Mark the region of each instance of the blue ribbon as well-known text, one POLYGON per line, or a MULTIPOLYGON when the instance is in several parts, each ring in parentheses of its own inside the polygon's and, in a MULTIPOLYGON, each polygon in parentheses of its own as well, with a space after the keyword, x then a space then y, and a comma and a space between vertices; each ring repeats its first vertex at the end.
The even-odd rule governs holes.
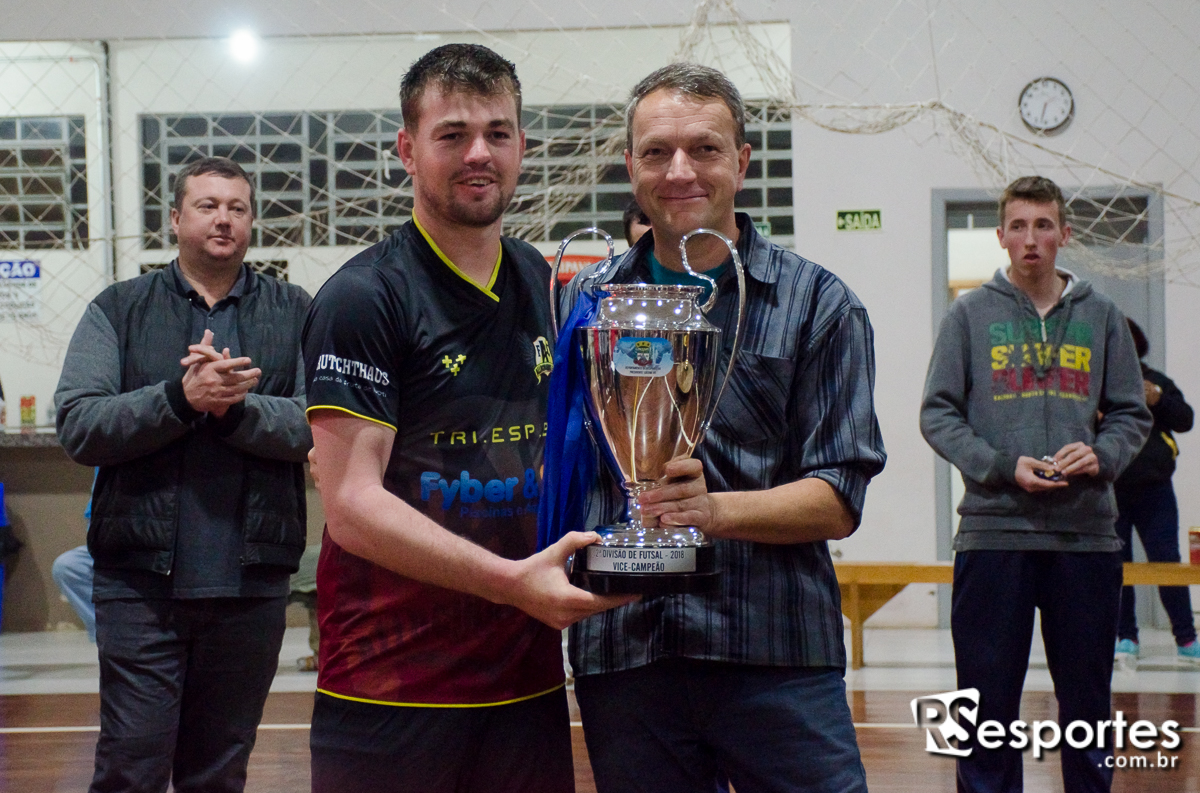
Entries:
POLYGON ((538 519, 538 551, 547 548, 568 532, 585 530, 587 492, 596 477, 596 461, 586 424, 588 391, 582 353, 574 339, 574 330, 589 323, 595 314, 598 297, 581 289, 571 313, 560 330, 554 353, 554 367, 550 379, 542 490, 538 519))

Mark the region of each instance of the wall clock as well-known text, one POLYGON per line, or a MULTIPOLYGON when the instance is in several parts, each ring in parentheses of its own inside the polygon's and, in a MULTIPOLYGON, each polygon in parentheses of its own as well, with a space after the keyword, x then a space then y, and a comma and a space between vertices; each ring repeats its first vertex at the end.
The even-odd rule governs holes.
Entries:
POLYGON ((1019 109, 1022 120, 1031 131, 1040 134, 1053 134, 1061 131, 1067 126, 1073 117, 1074 107, 1073 95, 1065 83, 1052 77, 1042 77, 1034 80, 1024 87, 1019 97, 1019 109))

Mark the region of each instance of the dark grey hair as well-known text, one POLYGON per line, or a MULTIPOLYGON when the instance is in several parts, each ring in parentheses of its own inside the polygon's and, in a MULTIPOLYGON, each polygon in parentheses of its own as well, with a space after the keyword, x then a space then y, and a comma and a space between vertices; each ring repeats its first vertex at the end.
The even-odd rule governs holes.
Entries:
POLYGON ((724 74, 713 68, 691 63, 674 63, 659 69, 641 80, 633 89, 625 110, 627 139, 626 148, 632 151, 634 114, 641 100, 655 91, 664 89, 678 92, 695 99, 720 99, 730 110, 736 129, 736 145, 740 149, 745 142, 745 105, 738 90, 724 74))

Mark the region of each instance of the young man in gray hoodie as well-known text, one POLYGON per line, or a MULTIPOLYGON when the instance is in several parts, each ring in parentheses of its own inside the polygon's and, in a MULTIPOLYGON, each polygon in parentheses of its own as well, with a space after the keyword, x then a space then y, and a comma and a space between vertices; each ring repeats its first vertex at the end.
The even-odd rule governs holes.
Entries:
MULTIPOLYGON (((1025 176, 1009 185, 1000 198, 999 240, 1012 262, 989 282, 954 302, 940 329, 929 368, 921 414, 921 431, 934 450, 962 471, 966 494, 960 504, 952 603, 952 628, 959 688, 980 691, 976 726, 993 719, 1006 728, 1019 717, 1020 698, 1028 663, 1035 609, 1040 610, 1043 638, 1059 704, 1059 725, 1081 720, 1093 727, 1109 719, 1114 641, 1122 575, 1112 483, 1143 445, 1151 425, 1133 343, 1124 317, 1112 301, 1055 264, 1058 250, 1071 239, 1062 193, 1051 180, 1025 176)), ((996 749, 985 748, 972 739, 959 746, 972 751, 958 761, 959 791, 1021 791, 1022 755, 1006 734, 996 749)), ((1111 736, 1081 749, 1062 743, 1062 772, 1066 791, 1109 791, 1111 784, 1111 736)))

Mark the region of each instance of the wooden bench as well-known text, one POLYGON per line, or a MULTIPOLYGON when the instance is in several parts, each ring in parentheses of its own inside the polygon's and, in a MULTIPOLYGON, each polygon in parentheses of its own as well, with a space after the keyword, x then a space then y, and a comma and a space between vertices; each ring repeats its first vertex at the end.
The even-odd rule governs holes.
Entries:
MULTIPOLYGON (((851 669, 859 669, 864 666, 863 649, 863 623, 908 585, 915 583, 951 584, 953 579, 953 562, 905 563, 871 562, 835 562, 834 566, 840 586, 843 613, 850 623, 851 633, 851 669)), ((1166 586, 1200 585, 1200 566, 1172 563, 1125 563, 1124 568, 1124 584, 1166 586)))

